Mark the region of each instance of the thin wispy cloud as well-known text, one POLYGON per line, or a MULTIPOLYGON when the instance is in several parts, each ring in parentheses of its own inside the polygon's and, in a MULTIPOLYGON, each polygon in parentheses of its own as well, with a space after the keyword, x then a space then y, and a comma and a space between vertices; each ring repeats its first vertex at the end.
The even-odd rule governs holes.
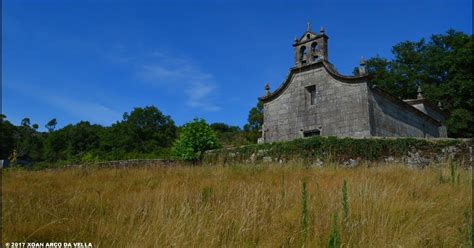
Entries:
POLYGON ((103 104, 97 102, 87 101, 83 99, 78 99, 71 96, 67 96, 62 92, 54 92, 50 90, 46 91, 34 85, 21 83, 17 83, 13 84, 7 84, 8 87, 20 93, 32 98, 36 99, 49 105, 52 107, 60 109, 80 119, 89 120, 94 123, 106 124, 110 124, 121 119, 121 114, 113 109, 103 104))
POLYGON ((222 108, 213 103, 213 97, 215 97, 217 86, 215 78, 212 74, 204 72, 192 63, 190 59, 181 57, 174 57, 168 56, 164 53, 156 51, 150 54, 151 59, 141 63, 138 67, 137 75, 144 81, 155 86, 182 90, 186 95, 187 100, 186 103, 188 107, 197 108, 207 111, 218 111, 222 108))

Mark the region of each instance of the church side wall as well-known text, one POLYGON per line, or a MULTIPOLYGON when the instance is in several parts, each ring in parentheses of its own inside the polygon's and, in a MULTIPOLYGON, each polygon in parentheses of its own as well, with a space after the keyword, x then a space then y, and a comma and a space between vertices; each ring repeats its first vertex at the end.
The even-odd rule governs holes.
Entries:
POLYGON ((362 83, 352 84, 341 82, 335 79, 325 71, 325 68, 321 67, 308 71, 294 74, 288 86, 280 96, 264 105, 265 142, 270 142, 286 140, 290 140, 303 137, 303 131, 308 131, 320 129, 322 136, 340 136, 363 137, 370 136, 367 91, 367 83, 362 83), (310 94, 307 87, 315 85, 316 93, 315 105, 311 105, 310 100, 310 94))
POLYGON ((372 132, 374 136, 387 136, 410 137, 439 137, 439 126, 434 123, 429 121, 412 111, 395 103, 390 99, 373 90, 369 91, 371 111, 374 115, 371 119, 372 132))

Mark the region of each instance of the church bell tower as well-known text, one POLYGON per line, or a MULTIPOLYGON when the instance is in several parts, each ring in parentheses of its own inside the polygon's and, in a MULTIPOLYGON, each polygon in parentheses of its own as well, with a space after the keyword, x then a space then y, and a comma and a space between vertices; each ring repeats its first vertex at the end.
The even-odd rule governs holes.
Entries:
POLYGON ((300 67, 315 63, 321 60, 325 60, 328 61, 328 57, 327 44, 328 37, 325 33, 323 28, 321 27, 319 34, 312 32, 311 28, 311 24, 308 22, 306 31, 300 38, 296 37, 293 44, 294 50, 294 59, 296 67, 300 67))

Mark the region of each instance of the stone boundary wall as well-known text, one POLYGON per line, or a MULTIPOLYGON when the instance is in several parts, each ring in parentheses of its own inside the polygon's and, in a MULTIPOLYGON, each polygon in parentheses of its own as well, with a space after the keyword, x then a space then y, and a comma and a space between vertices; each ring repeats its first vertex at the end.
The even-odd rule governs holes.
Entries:
POLYGON ((393 138, 382 137, 364 138, 315 137, 284 142, 244 146, 239 147, 213 150, 206 152, 202 161, 204 165, 219 164, 231 164, 242 163, 246 164, 265 163, 278 163, 282 164, 292 161, 302 161, 310 166, 321 166, 326 162, 333 162, 344 166, 353 167, 364 162, 397 163, 404 163, 411 167, 423 168, 427 166, 452 160, 462 167, 472 167, 474 163, 473 144, 472 139, 453 139, 393 138))

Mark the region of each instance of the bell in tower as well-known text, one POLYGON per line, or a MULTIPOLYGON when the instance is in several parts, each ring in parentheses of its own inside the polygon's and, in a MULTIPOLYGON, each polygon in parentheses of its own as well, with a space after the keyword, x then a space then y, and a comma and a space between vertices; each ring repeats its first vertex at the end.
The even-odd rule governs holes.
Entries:
POLYGON ((306 31, 300 38, 296 37, 293 44, 294 52, 295 66, 300 67, 315 63, 321 60, 325 60, 328 61, 328 57, 327 44, 328 36, 326 36, 323 28, 321 28, 319 33, 314 33, 311 29, 311 25, 308 21, 306 31))

